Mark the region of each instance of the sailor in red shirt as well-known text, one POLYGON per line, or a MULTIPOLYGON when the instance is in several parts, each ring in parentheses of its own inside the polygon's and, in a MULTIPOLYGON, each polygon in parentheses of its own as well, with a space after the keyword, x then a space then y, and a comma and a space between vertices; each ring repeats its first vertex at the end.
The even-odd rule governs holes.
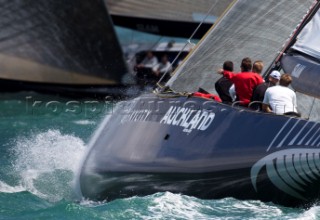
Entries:
POLYGON ((240 105, 248 106, 250 102, 253 92, 254 88, 258 85, 264 82, 262 77, 258 74, 251 71, 252 67, 252 63, 250 58, 245 58, 242 60, 241 67, 241 72, 236 74, 229 71, 224 71, 220 70, 219 72, 229 79, 234 83, 237 96, 237 98, 240 102, 240 105))

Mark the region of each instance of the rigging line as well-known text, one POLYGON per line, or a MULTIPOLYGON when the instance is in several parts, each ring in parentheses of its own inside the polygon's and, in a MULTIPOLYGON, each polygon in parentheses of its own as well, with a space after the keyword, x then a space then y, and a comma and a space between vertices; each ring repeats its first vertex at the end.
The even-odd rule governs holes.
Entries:
MULTIPOLYGON (((211 7, 206 14, 206 15, 199 24, 195 30, 192 34, 187 41, 187 42, 184 46, 180 51, 173 61, 170 66, 172 67, 173 64, 177 61, 179 57, 187 46, 187 45, 191 44, 191 41, 196 33, 197 33, 200 28, 209 16, 211 12, 216 5, 218 3, 214 3, 211 7)), ((166 70, 166 71, 162 76, 157 83, 157 86, 161 88, 162 88, 162 85, 160 84, 165 77, 168 73, 168 70, 166 70)))
POLYGON ((310 118, 315 105, 316 98, 314 97, 311 109, 308 115, 308 121, 310 118))

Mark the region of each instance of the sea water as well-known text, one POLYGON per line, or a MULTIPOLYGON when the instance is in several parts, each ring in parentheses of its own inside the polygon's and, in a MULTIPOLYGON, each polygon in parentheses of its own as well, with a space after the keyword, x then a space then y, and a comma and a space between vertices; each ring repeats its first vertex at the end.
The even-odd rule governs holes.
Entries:
POLYGON ((100 203, 80 199, 75 194, 74 186, 76 174, 79 168, 79 164, 85 155, 88 141, 101 120, 105 117, 112 117, 114 105, 109 99, 95 100, 77 100, 33 93, 22 92, 13 94, 0 94, 0 130, 1 134, 0 145, 0 219, 320 219, 320 206, 314 206, 308 210, 296 208, 288 208, 269 203, 265 203, 258 201, 240 201, 233 198, 228 198, 217 200, 205 200, 178 194, 173 194, 169 192, 159 193, 143 197, 135 197, 100 203))

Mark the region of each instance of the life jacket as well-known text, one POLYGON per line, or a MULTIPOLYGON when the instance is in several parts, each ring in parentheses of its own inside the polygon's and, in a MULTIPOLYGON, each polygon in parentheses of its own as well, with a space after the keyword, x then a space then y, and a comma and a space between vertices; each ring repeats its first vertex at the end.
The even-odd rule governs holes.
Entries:
POLYGON ((199 92, 196 92, 191 96, 195 97, 199 97, 208 99, 212 99, 218 102, 222 102, 222 101, 219 96, 212 94, 207 94, 199 92))

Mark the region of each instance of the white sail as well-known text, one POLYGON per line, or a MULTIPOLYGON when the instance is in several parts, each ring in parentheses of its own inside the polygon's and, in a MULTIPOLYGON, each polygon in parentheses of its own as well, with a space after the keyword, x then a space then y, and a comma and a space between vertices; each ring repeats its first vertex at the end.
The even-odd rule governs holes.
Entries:
POLYGON ((254 60, 263 60, 266 66, 270 65, 279 50, 292 32, 298 24, 300 19, 305 15, 314 1, 312 0, 267 0, 256 0, 252 1, 246 0, 237 0, 230 10, 216 24, 199 44, 187 61, 183 63, 174 76, 167 84, 177 91, 187 91, 192 92, 201 87, 211 92, 214 92, 214 83, 221 75, 215 74, 217 69, 221 67, 224 61, 231 60, 235 62, 236 71, 241 69, 239 68, 242 58, 250 57, 254 60))
POLYGON ((299 35, 297 39, 297 41, 293 47, 296 50, 311 56, 320 60, 320 11, 318 11, 312 19, 305 27, 299 35))
POLYGON ((311 99, 315 101, 310 105, 315 110, 312 112, 319 112, 320 108, 320 86, 320 80, 319 76, 320 70, 320 40, 319 36, 320 32, 320 2, 316 3, 313 8, 310 12, 310 16, 311 18, 302 23, 301 27, 302 29, 297 38, 298 39, 293 39, 293 43, 292 47, 287 48, 285 52, 281 58, 281 68, 292 76, 293 80, 292 85, 293 89, 302 94, 304 94, 301 102, 304 102, 311 99))

